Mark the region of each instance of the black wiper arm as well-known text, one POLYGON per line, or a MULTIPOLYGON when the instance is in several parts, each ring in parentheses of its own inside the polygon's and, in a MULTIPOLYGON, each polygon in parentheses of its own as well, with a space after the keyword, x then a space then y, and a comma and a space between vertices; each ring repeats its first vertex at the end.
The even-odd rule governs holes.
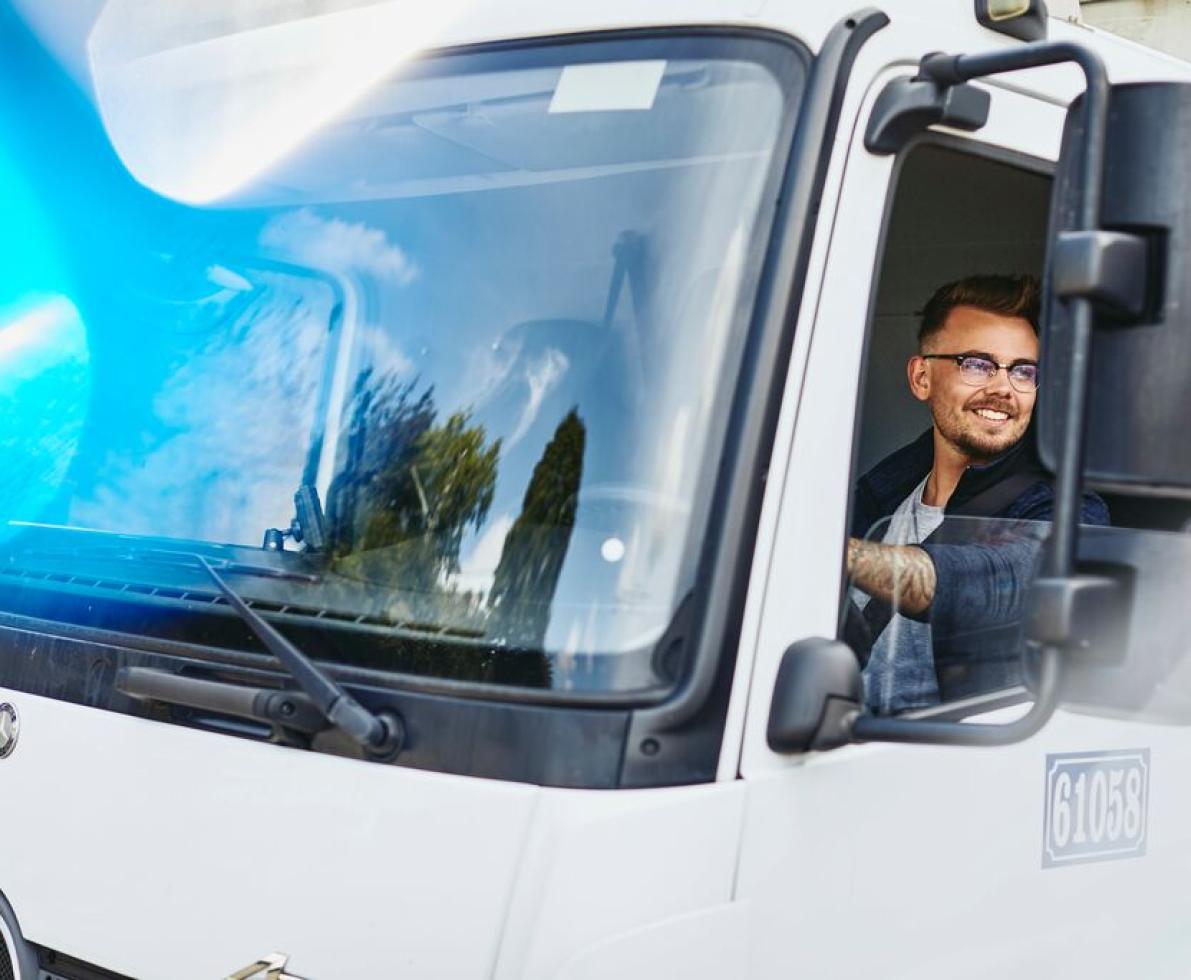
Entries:
POLYGON ((326 674, 292 643, 250 607, 225 581, 213 565, 203 555, 194 555, 235 611, 286 669, 328 720, 374 757, 391 758, 399 752, 404 740, 404 726, 396 715, 385 712, 375 714, 363 706, 326 674))

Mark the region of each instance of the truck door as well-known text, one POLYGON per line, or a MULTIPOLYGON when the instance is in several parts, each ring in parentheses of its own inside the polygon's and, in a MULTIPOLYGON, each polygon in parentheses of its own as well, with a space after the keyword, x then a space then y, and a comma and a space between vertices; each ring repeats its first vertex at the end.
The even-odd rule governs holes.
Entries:
MULTIPOLYGON (((1068 95, 1017 81, 981 85, 992 96, 988 122, 975 133, 930 131, 891 156, 874 155, 863 145, 873 103, 888 80, 910 69, 874 73, 839 152, 839 185, 828 239, 821 227, 822 287, 807 348, 800 402, 784 417, 780 495, 738 771, 750 788, 736 897, 752 908, 752 977, 831 977, 1182 976, 1191 943, 1184 926, 1191 903, 1179 880, 1191 835, 1185 778, 1191 752, 1186 730, 1058 712, 1039 735, 1011 747, 982 749, 857 743, 833 751, 783 757, 767 745, 766 727, 778 661, 791 642, 810 636, 837 637, 847 586, 843 572, 852 482, 875 463, 931 425, 905 392, 905 363, 914 349, 916 313, 937 285, 975 273, 1042 273, 1050 183, 1068 95)), ((1028 695, 1022 687, 991 685, 930 711, 960 718, 1008 719, 1023 711, 1028 695)), ((1122 533, 1159 534, 1156 528, 1138 527, 1122 533)))

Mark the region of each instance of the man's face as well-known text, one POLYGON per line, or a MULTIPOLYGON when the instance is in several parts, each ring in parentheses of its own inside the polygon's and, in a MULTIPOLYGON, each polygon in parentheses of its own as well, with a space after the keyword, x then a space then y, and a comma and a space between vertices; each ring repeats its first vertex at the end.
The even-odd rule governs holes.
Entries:
MULTIPOLYGON (((1025 435, 1035 403, 1036 391, 1019 391, 1010 384, 1006 370, 998 370, 992 379, 978 388, 965 381, 955 360, 925 359, 918 355, 909 362, 908 371, 912 394, 929 405, 936 429, 945 441, 973 463, 991 460, 1014 446, 1025 435)), ((1038 360, 1039 341, 1028 319, 1009 317, 968 306, 957 306, 950 312, 941 330, 927 340, 923 354, 981 354, 1000 364, 1038 360)))

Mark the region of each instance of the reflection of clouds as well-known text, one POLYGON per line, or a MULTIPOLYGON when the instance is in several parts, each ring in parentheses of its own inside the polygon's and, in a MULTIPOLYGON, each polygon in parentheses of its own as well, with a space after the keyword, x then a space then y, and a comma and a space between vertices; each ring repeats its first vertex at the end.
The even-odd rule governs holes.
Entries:
POLYGON ((265 275, 267 286, 249 309, 182 362, 155 395, 153 411, 171 434, 144 453, 108 456, 89 498, 76 500, 71 515, 73 522, 120 531, 256 544, 267 526, 287 526, 293 509, 292 496, 300 480, 316 405, 332 298, 325 285, 265 275))
POLYGON ((505 336, 490 345, 476 346, 470 354, 461 389, 470 393, 475 405, 482 405, 494 394, 511 375, 523 348, 523 341, 505 336))
POLYGON ((470 552, 460 558, 460 570, 452 576, 452 584, 464 590, 487 594, 491 588, 495 572, 501 557, 505 540, 514 522, 513 515, 506 513, 490 521, 470 552))
POLYGON ((8 393, 15 384, 37 377, 45 368, 67 361, 80 361, 85 364, 88 359, 85 335, 78 310, 70 300, 62 296, 52 296, 0 314, 0 389, 8 393))
POLYGON ((377 376, 389 376, 400 378, 407 376, 413 372, 415 364, 404 352, 391 332, 381 325, 373 324, 363 324, 358 327, 358 335, 361 348, 367 352, 366 362, 374 366, 377 376))
POLYGON ((365 273, 381 281, 406 286, 418 277, 419 270, 400 248, 391 243, 383 230, 372 228, 361 222, 350 223, 337 218, 320 218, 311 208, 303 208, 276 217, 265 226, 260 235, 261 245, 278 251, 297 262, 330 272, 346 273, 350 272, 365 273))
POLYGON ((483 406, 508 397, 512 388, 518 402, 523 403, 511 433, 503 442, 505 449, 511 449, 524 437, 535 421, 544 401, 563 379, 571 365, 570 359, 562 352, 550 346, 535 354, 527 353, 525 338, 504 336, 497 343, 473 351, 461 390, 468 393, 474 405, 483 406), (528 391, 516 390, 522 386, 528 391))
POLYGON ((86 416, 90 390, 90 372, 86 333, 76 307, 64 297, 54 296, 0 316, 0 460, 0 520, 37 520, 45 506, 58 492, 77 451, 86 416))
POLYGON ((245 292, 252 290, 252 283, 241 275, 224 266, 216 264, 207 268, 207 278, 213 283, 232 293, 245 292))
POLYGON ((529 397, 514 431, 508 438, 506 445, 509 449, 521 440, 534 422, 544 400, 562 378, 569 366, 569 362, 565 355, 555 349, 547 349, 541 357, 527 367, 524 380, 529 390, 529 397))

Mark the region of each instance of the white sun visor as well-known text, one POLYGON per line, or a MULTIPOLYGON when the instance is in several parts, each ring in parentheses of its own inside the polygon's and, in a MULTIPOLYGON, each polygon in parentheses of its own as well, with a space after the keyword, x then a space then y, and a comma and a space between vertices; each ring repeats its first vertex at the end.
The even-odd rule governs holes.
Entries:
POLYGON ((437 0, 431 3, 324 0, 320 5, 286 3, 266 5, 235 0, 111 0, 98 19, 87 43, 91 70, 100 112, 114 148, 135 178, 160 194, 192 204, 212 203, 230 194, 276 163, 412 56, 434 45, 448 27, 467 15, 478 0, 437 0))

